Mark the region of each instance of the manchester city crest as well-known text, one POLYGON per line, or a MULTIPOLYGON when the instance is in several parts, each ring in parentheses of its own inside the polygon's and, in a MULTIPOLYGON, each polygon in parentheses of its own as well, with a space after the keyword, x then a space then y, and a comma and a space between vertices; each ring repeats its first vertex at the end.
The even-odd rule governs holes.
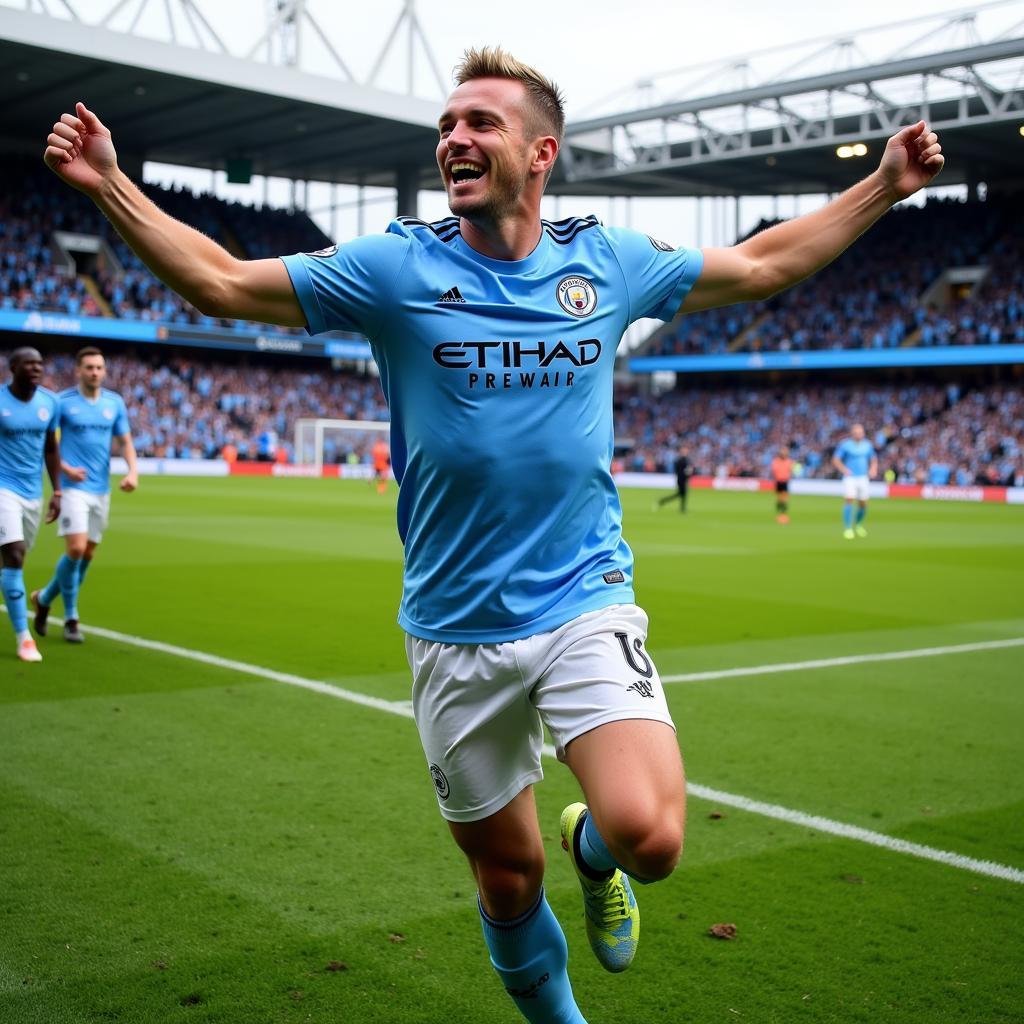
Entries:
POLYGON ((577 276, 571 276, 562 279, 558 284, 556 290, 556 295, 561 308, 575 317, 584 317, 590 315, 597 307, 597 295, 594 286, 585 278, 577 276))

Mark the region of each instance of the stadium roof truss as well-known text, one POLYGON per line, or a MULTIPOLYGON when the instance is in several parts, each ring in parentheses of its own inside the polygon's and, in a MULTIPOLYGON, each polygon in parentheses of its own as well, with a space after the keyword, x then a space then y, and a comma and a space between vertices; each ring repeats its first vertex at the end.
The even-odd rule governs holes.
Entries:
POLYGON ((1024 141, 1018 128, 1024 121, 1024 38, 1017 37, 745 87, 650 106, 571 123, 562 151, 564 191, 642 195, 742 195, 840 191, 865 174, 868 168, 850 152, 841 160, 836 149, 863 144, 865 156, 902 126, 923 119, 942 134, 947 160, 943 183, 1020 180, 1024 159, 1024 141))

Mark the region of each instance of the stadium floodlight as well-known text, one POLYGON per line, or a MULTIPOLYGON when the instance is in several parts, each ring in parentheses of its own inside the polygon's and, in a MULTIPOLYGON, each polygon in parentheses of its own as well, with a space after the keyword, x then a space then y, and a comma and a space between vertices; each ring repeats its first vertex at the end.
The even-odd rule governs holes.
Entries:
POLYGON ((348 420, 316 418, 303 418, 296 422, 294 438, 294 454, 296 464, 314 466, 320 469, 326 463, 356 466, 365 465, 369 473, 369 460, 373 443, 382 436, 389 441, 390 421, 348 420))
POLYGON ((847 159, 855 157, 862 157, 866 155, 868 151, 867 146, 863 143, 858 143, 851 145, 841 145, 836 150, 837 157, 841 159, 847 159))
POLYGON ((1024 124, 1022 124, 1019 128, 1019 133, 1023 138, 1024 136, 1024 124))

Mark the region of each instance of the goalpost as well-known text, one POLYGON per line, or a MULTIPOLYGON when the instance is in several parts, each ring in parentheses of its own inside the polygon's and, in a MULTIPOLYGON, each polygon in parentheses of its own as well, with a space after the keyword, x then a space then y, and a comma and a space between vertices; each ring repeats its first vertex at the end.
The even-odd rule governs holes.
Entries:
POLYGON ((381 437, 390 444, 390 421, 381 421, 308 418, 296 421, 294 440, 295 463, 302 465, 312 465, 322 469, 324 463, 367 467, 367 476, 372 466, 370 455, 373 444, 381 437))

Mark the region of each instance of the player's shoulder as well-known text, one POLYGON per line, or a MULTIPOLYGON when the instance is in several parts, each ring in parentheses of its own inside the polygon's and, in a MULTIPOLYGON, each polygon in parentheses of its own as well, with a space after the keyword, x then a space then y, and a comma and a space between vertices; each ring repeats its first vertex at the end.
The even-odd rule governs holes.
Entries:
POLYGON ((554 243, 561 245, 567 245, 573 242, 583 233, 598 230, 588 237, 595 238, 603 235, 607 232, 603 224, 594 214, 582 217, 574 216, 555 221, 545 219, 541 220, 542 229, 554 243))
POLYGON ((78 387, 68 387, 57 393, 57 399, 62 404, 72 401, 81 396, 77 388, 78 387))
POLYGON ((100 393, 101 398, 115 401, 115 402, 123 404, 123 399, 119 392, 112 389, 105 388, 101 388, 100 393))
POLYGON ((460 218, 453 216, 430 222, 411 216, 399 216, 388 225, 387 234, 407 239, 421 245, 451 244, 461 233, 460 218))
POLYGON ((56 407, 59 403, 58 394, 51 390, 42 386, 38 386, 36 389, 36 395, 40 397, 43 401, 56 407))

